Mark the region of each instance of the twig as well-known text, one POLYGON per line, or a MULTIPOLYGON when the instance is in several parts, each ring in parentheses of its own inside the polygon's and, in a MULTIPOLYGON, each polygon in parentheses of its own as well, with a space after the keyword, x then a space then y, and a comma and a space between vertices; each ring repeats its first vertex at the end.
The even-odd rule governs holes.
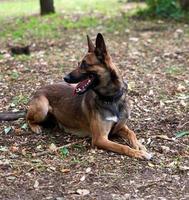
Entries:
POLYGON ((60 146, 55 148, 55 151, 49 150, 51 149, 47 150, 46 150, 42 152, 32 154, 36 157, 39 156, 42 156, 49 153, 54 153, 58 151, 56 150, 60 150, 62 148, 66 148, 74 145, 75 144, 81 143, 87 140, 85 139, 87 138, 83 139, 70 143, 66 144, 67 145, 60 146))
POLYGON ((185 122, 184 124, 180 124, 178 127, 178 128, 182 128, 186 125, 189 124, 189 121, 185 122))

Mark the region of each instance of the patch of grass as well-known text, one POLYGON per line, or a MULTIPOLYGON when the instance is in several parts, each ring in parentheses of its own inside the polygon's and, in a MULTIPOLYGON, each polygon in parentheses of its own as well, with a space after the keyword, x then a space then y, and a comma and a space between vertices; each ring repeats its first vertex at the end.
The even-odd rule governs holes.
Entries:
POLYGON ((178 75, 184 73, 185 69, 184 69, 180 66, 170 66, 165 68, 165 73, 171 75, 178 75))
POLYGON ((83 28, 92 27, 97 25, 99 23, 97 19, 89 16, 82 16, 76 20, 75 20, 68 18, 63 18, 63 16, 56 14, 47 16, 41 17, 39 17, 33 16, 29 18, 18 18, 18 19, 14 21, 14 24, 10 24, 4 29, 0 32, 0 37, 9 38, 10 38, 15 41, 24 40, 22 39, 26 40, 30 38, 43 38, 47 37, 50 38, 61 37, 61 33, 63 29, 83 28))
POLYGON ((28 96, 23 96, 25 95, 21 94, 20 95, 13 97, 12 103, 16 106, 20 104, 25 104, 26 105, 27 104, 29 100, 28 96))
MULTIPOLYGON (((18 55, 14 57, 16 59, 14 60, 25 62, 31 59, 31 57, 26 55, 18 55)), ((25 67, 26 69, 28 68, 26 67, 25 67)))
POLYGON ((108 20, 105 24, 105 27, 108 32, 111 32, 118 31, 118 32, 126 29, 128 25, 128 16, 124 14, 123 14, 119 17, 113 17, 108 20))
POLYGON ((71 158, 70 165, 80 164, 78 165, 82 166, 88 166, 89 162, 87 159, 83 159, 79 156, 74 156, 71 158))
POLYGON ((119 13, 121 7, 121 3, 116 0, 100 0, 102 1, 94 0, 54 0, 56 10, 56 14, 41 17, 39 14, 39 0, 29 0, 25 1, 19 0, 16 1, 4 1, 0 3, 0 20, 1 24, 0 31, 0 35, 6 42, 7 38, 8 38, 14 42, 27 41, 31 38, 35 38, 36 39, 48 37, 49 38, 57 38, 61 37, 62 33, 65 29, 83 28, 94 27, 103 24, 111 31, 125 25, 125 18, 121 17, 119 21, 115 18, 112 17, 119 13), (105 16, 106 21, 102 20, 105 16), (109 17, 107 20, 107 16, 109 17), (39 15, 32 15, 37 14, 39 15))
POLYGON ((82 152, 86 151, 86 146, 85 146, 81 144, 76 144, 73 146, 75 150, 76 148, 78 152, 82 152))
POLYGON ((29 15, 39 12, 39 1, 37 0, 15 0, 11 1, 6 1, 0 2, 0 19, 3 19, 9 17, 14 17, 18 16, 29 15))
POLYGON ((14 80, 17 80, 20 76, 19 72, 15 71, 11 71, 10 73, 10 77, 14 80))
POLYGON ((0 54, 0 60, 2 60, 4 58, 2 54, 0 54))
MULTIPOLYGON (((119 9, 120 5, 120 2, 116 0, 100 0, 102 1, 96 0, 54 0, 55 9, 57 13, 61 13, 70 14, 70 11, 72 14, 77 13, 88 12, 92 13, 97 11, 107 16, 107 15, 111 15, 116 14, 119 9)), ((9 17, 24 16, 28 15, 37 14, 40 12, 39 0, 13 0, 11 1, 4 1, 0 3, 0 18, 3 19, 9 17)))

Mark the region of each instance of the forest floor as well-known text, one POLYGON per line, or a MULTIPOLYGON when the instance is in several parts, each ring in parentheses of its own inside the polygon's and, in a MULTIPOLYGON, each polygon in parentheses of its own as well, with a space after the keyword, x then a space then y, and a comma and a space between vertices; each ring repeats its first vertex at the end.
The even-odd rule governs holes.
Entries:
MULTIPOLYGON (((14 110, 22 110, 26 108, 28 100, 37 89, 44 85, 62 81, 65 74, 73 70, 87 50, 86 34, 90 35, 94 41, 97 32, 103 32, 106 44, 114 62, 121 71, 124 78, 128 81, 132 107, 131 118, 128 122, 128 126, 135 131, 140 140, 153 155, 153 159, 149 161, 142 161, 114 153, 92 148, 90 139, 82 140, 56 129, 44 129, 42 134, 33 134, 23 119, 12 122, 1 122, 0 130, 0 199, 7 200, 28 200, 33 199, 37 200, 54 199, 58 200, 69 199, 105 200, 146 199, 153 200, 180 199, 185 200, 189 199, 189 138, 188 134, 189 128, 189 25, 170 21, 154 20, 143 20, 128 18, 126 24, 122 24, 123 20, 118 21, 115 28, 106 23, 108 19, 99 15, 102 24, 89 27, 83 27, 59 28, 56 36, 47 35, 36 38, 31 36, 29 29, 24 31, 23 42, 31 44, 31 56, 12 56, 8 50, 8 43, 19 44, 22 39, 18 40, 10 38, 16 36, 16 30, 12 30, 5 36, 0 38, 0 111, 14 110), (55 152, 56 147, 67 146, 55 152)), ((8 19, 0 28, 1 34, 9 26, 12 19, 8 19)), ((119 138, 112 138, 120 142, 125 143, 119 138)), ((28 22, 29 18, 23 18, 24 22, 28 22)), ((120 15, 117 20, 121 19, 120 15)))

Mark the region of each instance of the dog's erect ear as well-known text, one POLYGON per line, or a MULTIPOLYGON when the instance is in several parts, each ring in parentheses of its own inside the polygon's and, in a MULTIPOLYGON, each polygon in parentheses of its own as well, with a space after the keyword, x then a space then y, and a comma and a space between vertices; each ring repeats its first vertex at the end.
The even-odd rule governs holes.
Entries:
POLYGON ((88 48, 88 52, 94 52, 95 48, 89 36, 87 35, 88 48))
POLYGON ((100 60, 104 60, 104 57, 107 53, 106 46, 104 40, 104 39, 101 33, 98 33, 97 37, 96 38, 96 44, 95 53, 96 55, 100 60))

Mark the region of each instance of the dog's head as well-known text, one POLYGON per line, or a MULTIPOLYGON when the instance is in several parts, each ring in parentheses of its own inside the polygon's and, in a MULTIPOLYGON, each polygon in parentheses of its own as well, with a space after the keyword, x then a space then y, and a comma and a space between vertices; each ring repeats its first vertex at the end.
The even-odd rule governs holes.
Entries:
POLYGON ((96 46, 94 46, 92 42, 89 37, 90 36, 87 36, 88 46, 88 51, 87 53, 82 60, 78 63, 78 67, 66 76, 64 79, 67 83, 78 83, 75 89, 75 93, 78 94, 82 94, 89 90, 89 89, 102 90, 106 88, 111 86, 111 90, 115 90, 120 87, 121 83, 119 79, 119 74, 117 69, 114 64, 113 64, 110 56, 107 51, 106 47, 102 34, 98 33, 98 34, 96 38, 96 46))

